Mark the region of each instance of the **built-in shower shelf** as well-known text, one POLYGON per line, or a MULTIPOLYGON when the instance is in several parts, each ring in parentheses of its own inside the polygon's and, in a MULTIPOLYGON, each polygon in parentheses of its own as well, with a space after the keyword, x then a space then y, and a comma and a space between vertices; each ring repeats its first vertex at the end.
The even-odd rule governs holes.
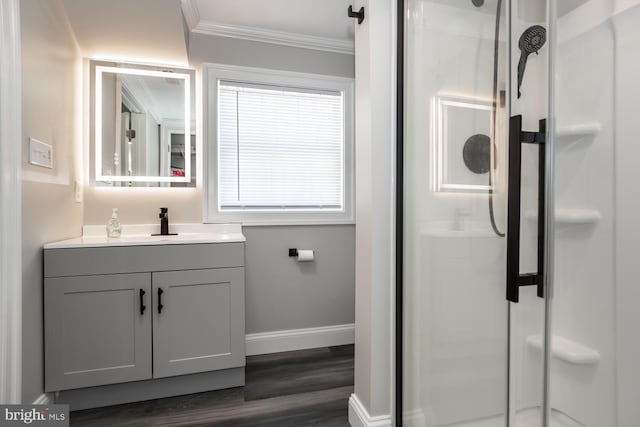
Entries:
MULTIPOLYGON (((596 364, 600 359, 600 354, 595 350, 582 344, 570 340, 559 336, 553 335, 551 342, 551 355, 556 358, 572 364, 596 364)), ((528 336, 526 340, 528 346, 539 351, 543 350, 543 339, 542 335, 537 334, 528 336)))
MULTIPOLYGON (((558 209, 556 211, 555 220, 556 224, 563 225, 571 225, 594 224, 600 221, 601 215, 598 210, 588 209, 558 209)), ((537 221, 537 211, 528 211, 526 215, 527 219, 531 221, 537 221)))
POLYGON ((601 131, 601 124, 598 122, 592 122, 590 123, 585 123, 577 124, 569 126, 559 126, 556 130, 555 136, 557 140, 562 141, 568 141, 590 136, 594 136, 601 131))

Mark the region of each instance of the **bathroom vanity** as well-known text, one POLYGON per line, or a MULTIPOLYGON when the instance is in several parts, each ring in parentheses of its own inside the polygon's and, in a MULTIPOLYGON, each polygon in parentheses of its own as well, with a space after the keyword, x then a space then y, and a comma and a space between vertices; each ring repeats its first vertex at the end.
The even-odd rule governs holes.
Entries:
POLYGON ((245 346, 244 307, 244 238, 239 225, 206 225, 207 232, 197 232, 195 226, 175 225, 178 236, 151 236, 152 226, 125 226, 123 236, 117 239, 107 239, 102 228, 85 227, 84 237, 45 245, 44 253, 45 392, 56 392, 56 401, 72 404, 72 410, 244 385, 245 346))

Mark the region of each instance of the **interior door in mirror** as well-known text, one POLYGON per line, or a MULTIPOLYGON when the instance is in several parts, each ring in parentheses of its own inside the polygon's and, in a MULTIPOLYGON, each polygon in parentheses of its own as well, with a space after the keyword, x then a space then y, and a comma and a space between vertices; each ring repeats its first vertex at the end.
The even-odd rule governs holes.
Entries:
POLYGON ((94 67, 94 130, 95 184, 103 186, 195 186, 195 162, 184 159, 195 159, 195 144, 189 144, 173 149, 172 135, 183 135, 188 132, 195 138, 194 74, 192 70, 172 70, 117 64, 92 63, 94 67), (181 167, 172 167, 173 150, 183 157, 181 167))

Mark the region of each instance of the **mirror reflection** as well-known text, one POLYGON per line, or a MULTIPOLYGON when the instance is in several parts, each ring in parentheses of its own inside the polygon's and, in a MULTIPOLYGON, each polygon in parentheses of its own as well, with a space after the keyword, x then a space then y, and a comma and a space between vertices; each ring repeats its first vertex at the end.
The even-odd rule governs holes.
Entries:
POLYGON ((107 66, 95 66, 95 143, 96 181, 100 185, 123 186, 195 186, 195 128, 192 111, 192 74, 187 72, 107 66))

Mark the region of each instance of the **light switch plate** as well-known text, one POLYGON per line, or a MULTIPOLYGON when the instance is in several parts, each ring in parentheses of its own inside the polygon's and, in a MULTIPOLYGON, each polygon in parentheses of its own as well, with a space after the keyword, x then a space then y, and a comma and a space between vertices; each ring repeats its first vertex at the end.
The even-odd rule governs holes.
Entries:
POLYGON ((74 196, 75 202, 79 202, 78 203, 82 202, 82 188, 79 180, 75 180, 74 183, 74 196))
POLYGON ((35 165, 52 169, 53 167, 53 149, 51 145, 45 143, 34 138, 29 138, 29 163, 35 165))

